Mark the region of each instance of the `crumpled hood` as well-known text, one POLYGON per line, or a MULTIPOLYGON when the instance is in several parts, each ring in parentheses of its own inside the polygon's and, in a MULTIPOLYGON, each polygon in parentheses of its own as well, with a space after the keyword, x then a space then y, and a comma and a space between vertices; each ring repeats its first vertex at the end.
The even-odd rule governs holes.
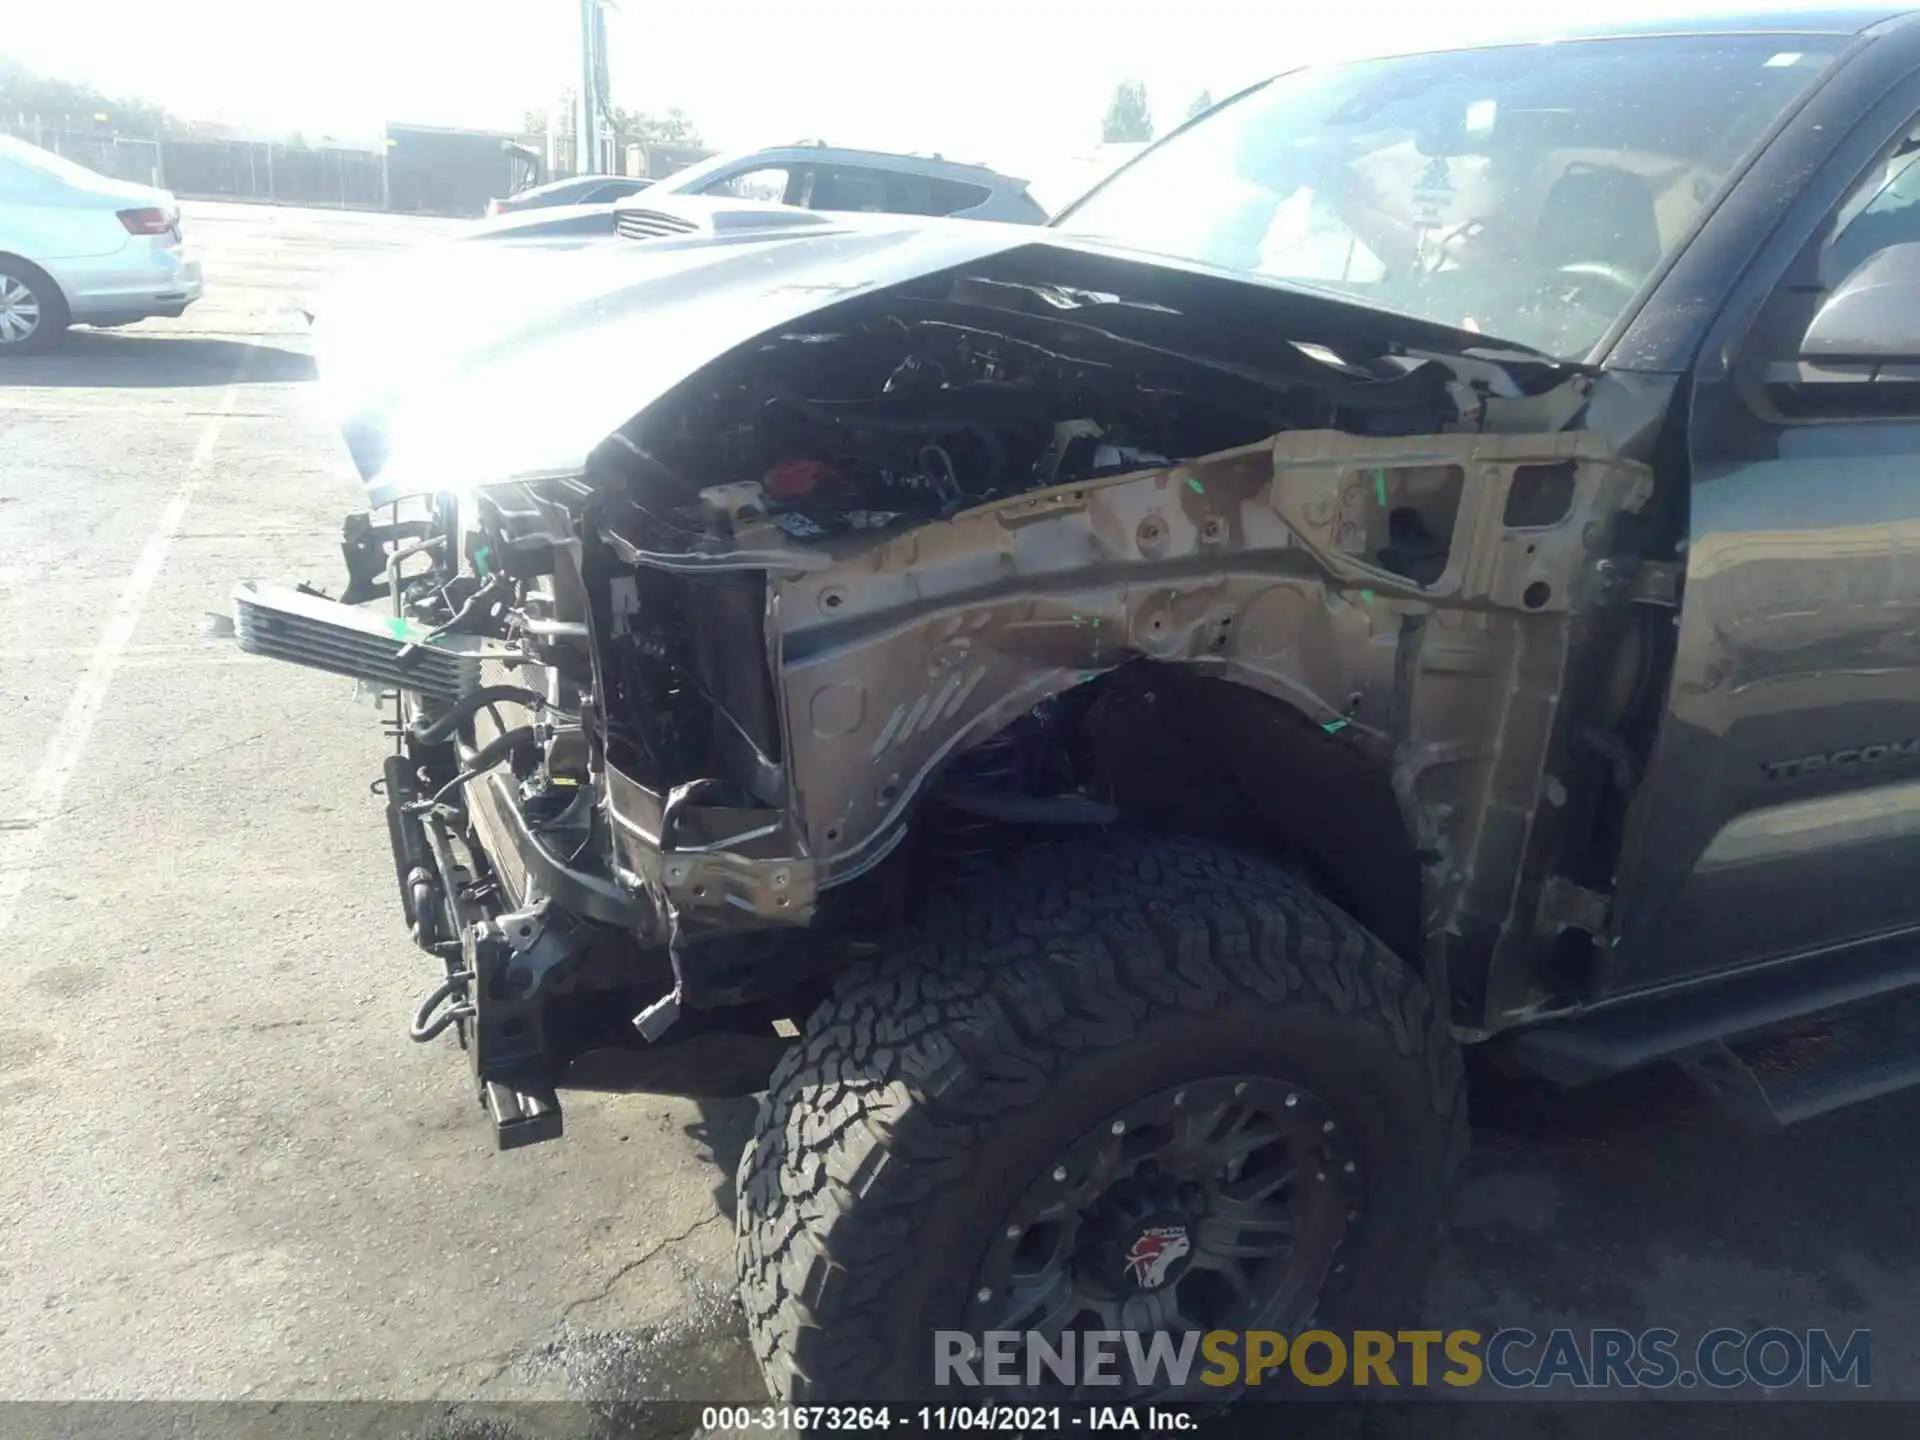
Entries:
POLYGON ((1028 274, 1038 286, 1066 283, 1179 293, 1179 304, 1216 315, 1255 307, 1283 328, 1333 325, 1388 348, 1523 359, 1490 338, 1381 311, 1338 297, 1150 256, 1118 253, 1094 240, 1031 226, 893 216, 826 215, 778 206, 705 207, 686 201, 649 212, 695 229, 646 238, 471 239, 427 245, 352 275, 321 302, 313 323, 323 402, 342 431, 375 506, 406 495, 541 475, 579 473, 595 446, 683 380, 743 344, 849 299, 994 259, 996 269, 1028 274))
POLYGON ((431 244, 351 275, 319 302, 313 324, 322 403, 341 430, 375 505, 407 494, 580 469, 594 446, 680 381, 733 348, 837 302, 1032 243, 1033 227, 881 217, 860 221, 788 211, 805 219, 737 233, 672 236, 639 241, 619 238, 431 244))

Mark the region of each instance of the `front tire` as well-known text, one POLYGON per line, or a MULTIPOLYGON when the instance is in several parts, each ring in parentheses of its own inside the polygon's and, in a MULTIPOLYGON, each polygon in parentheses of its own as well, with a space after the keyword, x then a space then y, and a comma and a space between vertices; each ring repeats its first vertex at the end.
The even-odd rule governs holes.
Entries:
POLYGON ((66 303, 57 285, 39 269, 13 260, 0 260, 0 358, 38 353, 55 343, 70 324, 66 303))
POLYGON ((737 1268, 754 1351, 775 1397, 818 1404, 932 1395, 935 1330, 1300 1328, 1307 1320, 1389 1329, 1413 1317, 1467 1137, 1461 1058, 1425 987, 1357 923, 1275 863, 1186 841, 1110 839, 1031 850, 930 906, 892 954, 847 972, 775 1073, 738 1175, 737 1268))

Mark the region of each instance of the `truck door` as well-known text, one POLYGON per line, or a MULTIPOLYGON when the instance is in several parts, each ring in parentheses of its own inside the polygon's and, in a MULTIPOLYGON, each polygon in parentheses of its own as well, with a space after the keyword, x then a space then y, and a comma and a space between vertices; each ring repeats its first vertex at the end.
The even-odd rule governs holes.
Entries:
POLYGON ((1693 388, 1686 436, 1692 470, 1684 587, 1666 716, 1635 805, 1617 898, 1609 988, 1617 994, 1705 973, 1920 930, 1920 292, 1920 230, 1920 117, 1907 102, 1884 129, 1851 135, 1813 182, 1707 338, 1693 388), (1825 303, 1877 261, 1882 275, 1913 277, 1878 290, 1879 337, 1832 345, 1836 313, 1808 332, 1825 303))

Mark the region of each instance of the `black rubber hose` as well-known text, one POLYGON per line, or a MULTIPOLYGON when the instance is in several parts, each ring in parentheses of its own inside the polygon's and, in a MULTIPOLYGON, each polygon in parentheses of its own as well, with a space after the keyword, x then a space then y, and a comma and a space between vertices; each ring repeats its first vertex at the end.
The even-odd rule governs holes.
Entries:
POLYGON ((470 775, 479 774, 497 764, 522 745, 533 743, 537 737, 533 727, 527 726, 517 728, 499 736, 473 754, 462 769, 470 775))
POLYGON ((427 803, 433 806, 465 783, 495 766, 522 745, 534 743, 538 737, 533 727, 521 727, 501 735, 475 753, 456 776, 432 795, 427 803))
POLYGON ((527 688, 509 685, 494 685, 481 687, 457 699, 446 712, 429 723, 416 722, 411 731, 413 739, 426 744, 437 744, 449 738, 457 727, 476 711, 492 704, 509 701, 537 709, 547 708, 549 703, 546 697, 527 688))
POLYGON ((436 1016, 434 1012, 440 1005, 453 999, 460 984, 450 977, 438 985, 418 1006, 409 1028, 410 1039, 423 1044, 438 1036, 456 1020, 470 1016, 475 1012, 471 1004, 450 1004, 436 1016))

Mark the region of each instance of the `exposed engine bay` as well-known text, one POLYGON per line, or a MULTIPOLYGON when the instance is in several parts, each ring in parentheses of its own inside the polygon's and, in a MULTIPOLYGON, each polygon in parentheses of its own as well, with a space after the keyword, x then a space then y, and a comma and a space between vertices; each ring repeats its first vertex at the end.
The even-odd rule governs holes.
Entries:
POLYGON ((448 967, 415 1032, 459 1026, 507 1144, 557 1130, 554 1083, 590 1083, 611 1052, 670 1067, 659 1057, 697 1039, 732 1048, 742 1075, 761 1075, 810 980, 878 944, 927 879, 1039 827, 1191 823, 1181 808, 1204 784, 1182 777, 1218 725, 1272 736, 1240 747, 1260 774, 1219 784, 1271 812, 1271 785, 1304 796, 1322 775, 1365 774, 1378 814, 1343 799, 1316 826, 1387 823, 1406 836, 1391 882, 1352 845, 1321 859, 1335 890, 1392 940, 1439 956, 1471 934, 1476 956, 1532 939, 1564 827, 1585 824, 1562 711, 1570 697, 1602 720, 1639 702, 1631 684, 1571 673, 1574 632, 1618 631, 1610 655, 1637 645, 1612 558, 1632 548, 1618 523, 1650 498, 1650 471, 1623 456, 1637 411, 1591 373, 1336 302, 1139 266, 1061 267, 1045 281, 1022 256, 832 302, 699 368, 597 445, 583 467, 401 501, 348 522, 345 596, 242 586, 238 630, 246 649, 359 677, 389 695, 397 747, 383 778, 402 897, 417 939, 448 967))

